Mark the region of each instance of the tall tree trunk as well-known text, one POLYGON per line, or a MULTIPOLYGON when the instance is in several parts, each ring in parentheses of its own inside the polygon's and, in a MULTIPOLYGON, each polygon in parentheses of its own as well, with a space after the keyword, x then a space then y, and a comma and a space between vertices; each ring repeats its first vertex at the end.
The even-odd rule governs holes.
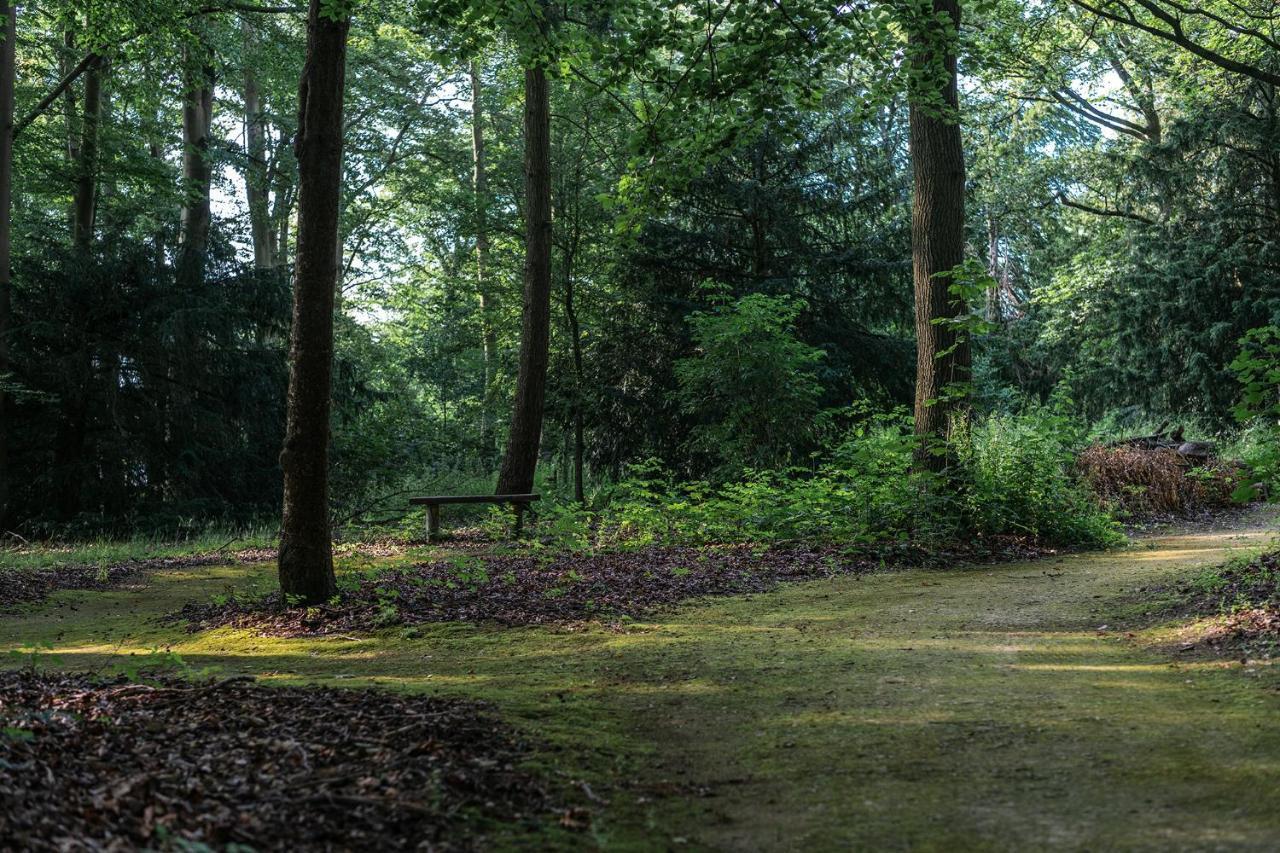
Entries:
POLYGON ((965 167, 958 115, 956 45, 961 15, 959 0, 932 0, 932 14, 917 18, 911 32, 912 61, 919 75, 910 107, 910 147, 914 185, 912 244, 917 349, 917 375, 914 410, 916 435, 922 440, 917 467, 938 471, 946 466, 947 454, 937 452, 949 440, 953 416, 960 412, 964 402, 955 398, 957 384, 970 381, 970 350, 966 339, 948 324, 936 322, 958 316, 965 308, 948 290, 952 279, 938 276, 956 268, 964 260, 965 192, 965 167))
MULTIPOLYGON (((84 477, 84 454, 89 415, 89 389, 92 378, 92 353, 87 336, 91 320, 80 304, 72 305, 70 326, 79 335, 74 351, 69 353, 63 369, 63 384, 60 417, 53 441, 53 472, 55 483, 55 501, 60 517, 70 519, 80 511, 84 477)), ((94 229, 97 187, 99 132, 102 107, 102 78, 104 62, 101 56, 94 56, 84 72, 83 106, 76 126, 73 100, 67 102, 68 116, 68 154, 75 178, 71 210, 71 237, 77 263, 88 264, 94 229)), ((67 44, 73 43, 68 33, 67 44)))
POLYGON ((15 41, 17 7, 7 0, 0 0, 0 13, 5 19, 3 26, 3 42, 0 46, 0 525, 4 525, 9 516, 10 492, 10 475, 7 437, 9 421, 6 412, 6 397, 4 393, 5 374, 9 372, 8 338, 10 322, 11 303, 12 167, 14 112, 14 87, 16 71, 15 41))
POLYGON ((574 285, 572 273, 573 253, 566 256, 565 289, 565 307, 574 371, 573 406, 573 470, 574 500, 585 504, 584 477, 584 427, 583 396, 584 374, 583 356, 581 342, 581 329, 574 299, 574 285))
POLYGON ((550 314, 551 237, 552 233, 550 179, 550 109, 547 77, 544 68, 537 66, 525 71, 524 150, 526 237, 526 255, 524 268, 523 313, 520 359, 510 432, 497 484, 498 493, 525 493, 532 490, 541 436, 548 360, 550 314))
POLYGON ((78 141, 74 145, 76 164, 76 182, 73 198, 72 225, 72 243, 79 253, 87 254, 92 239, 95 219, 98 161, 99 133, 101 107, 101 89, 103 62, 102 57, 95 57, 84 72, 84 102, 78 141))
POLYGON ((489 267, 489 238, 487 222, 488 190, 481 98, 482 86, 478 62, 472 61, 469 68, 472 98, 473 193, 476 234, 476 276, 480 307, 483 361, 482 436, 485 458, 490 459, 495 450, 493 414, 493 391, 497 346, 494 316, 496 306, 488 277, 489 267))
POLYGON ((181 253, 179 263, 179 278, 186 284, 199 284, 203 279, 211 219, 211 186, 210 139, 212 126, 213 88, 213 69, 206 47, 202 45, 194 49, 184 48, 184 86, 182 123, 183 147, 182 161, 184 198, 181 219, 181 253))
POLYGON ((265 132, 260 86, 252 63, 250 49, 253 42, 253 30, 246 18, 242 23, 242 35, 247 59, 244 68, 243 91, 247 165, 244 175, 255 267, 262 270, 275 268, 275 247, 270 224, 269 197, 269 177, 266 151, 265 132))
POLYGON ((282 533, 278 564, 281 589, 286 597, 297 597, 309 605, 324 602, 336 592, 328 511, 328 463, 335 294, 338 274, 339 208, 341 180, 346 47, 350 18, 334 20, 321 14, 326 0, 309 0, 307 52, 300 85, 298 129, 295 146, 299 169, 299 207, 286 435, 281 460, 284 477, 282 533))

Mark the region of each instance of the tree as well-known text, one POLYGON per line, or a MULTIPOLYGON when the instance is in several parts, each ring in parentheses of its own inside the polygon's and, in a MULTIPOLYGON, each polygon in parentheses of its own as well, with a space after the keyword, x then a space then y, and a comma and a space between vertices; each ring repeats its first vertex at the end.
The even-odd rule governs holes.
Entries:
POLYGON ((909 146, 913 173, 912 250, 917 348, 917 373, 914 410, 916 435, 922 440, 918 463, 921 467, 938 470, 946 465, 946 455, 938 452, 938 443, 949 439, 952 418, 961 411, 956 391, 969 382, 971 357, 968 341, 947 321, 964 312, 963 302, 951 294, 949 274, 963 263, 965 240, 965 163, 958 116, 957 41, 961 17, 960 0, 931 0, 932 13, 913 18, 910 39, 910 123, 909 146))
POLYGON ((8 342, 11 303, 12 193, 13 158, 14 95, 16 71, 16 56, 15 51, 17 6, 7 0, 0 0, 0 16, 4 16, 3 31, 3 42, 0 46, 0 525, 8 518, 9 493, 8 420, 5 412, 6 402, 5 386, 9 369, 8 342))
POLYGON ((1271 0, 1228 0, 1221 2, 1210 0, 1194 3, 1183 0, 1069 0, 1076 6, 1105 20, 1125 25, 1174 45, 1229 72, 1243 75, 1270 86, 1280 86, 1280 74, 1265 66, 1280 48, 1280 41, 1274 36, 1275 6, 1271 0))
POLYGON ((179 262, 180 279, 189 286, 203 280, 212 214, 211 201, 211 137, 213 126, 214 73, 211 52, 202 38, 196 37, 194 44, 185 46, 183 51, 182 162, 184 200, 181 217, 181 254, 179 262))
POLYGON ((537 63, 525 70, 525 107, 524 111, 525 153, 525 252, 522 332, 518 376, 508 441, 497 484, 497 493, 524 493, 532 490, 541 437, 549 355, 552 234, 550 152, 550 109, 547 74, 542 64, 537 63))
POLYGON ((469 65, 469 74, 472 96, 471 120, 473 172, 472 177, 472 190, 474 197, 476 281, 479 298, 483 362, 482 429, 482 442, 486 453, 494 451, 493 418, 491 399, 497 356, 497 338, 494 316, 496 307, 490 275, 488 208, 488 168, 485 152, 484 117, 481 96, 482 91, 481 70, 477 61, 473 60, 469 65))
POLYGON ((306 56, 299 89, 299 117, 295 149, 298 166, 299 205, 286 433, 281 459, 284 478, 283 516, 279 557, 279 576, 282 593, 312 605, 327 600, 336 592, 328 506, 328 478, 334 312, 339 250, 338 220, 342 170, 343 120, 347 36, 351 12, 343 3, 309 0, 306 56))

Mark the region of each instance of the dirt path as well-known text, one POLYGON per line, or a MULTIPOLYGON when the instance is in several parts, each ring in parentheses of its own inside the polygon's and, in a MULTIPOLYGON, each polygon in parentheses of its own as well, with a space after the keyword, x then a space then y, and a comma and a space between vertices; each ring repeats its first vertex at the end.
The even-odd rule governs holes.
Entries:
POLYGON ((1177 661, 1149 645, 1155 634, 1128 636, 1109 625, 1132 590, 1188 575, 1269 540, 1275 525, 1255 524, 1244 530, 1211 530, 1147 539, 1128 551, 945 572, 903 572, 794 585, 769 594, 709 601, 624 631, 479 628, 447 624, 369 637, 277 640, 224 629, 189 635, 151 618, 270 570, 252 566, 156 574, 147 589, 64 594, 43 611, 0 619, 0 649, 49 643, 65 667, 102 666, 167 645, 193 667, 218 667, 222 674, 251 673, 279 683, 368 684, 490 700, 518 724, 555 747, 545 762, 571 780, 587 780, 598 802, 590 839, 603 849, 844 850, 1187 850, 1280 849, 1280 672, 1261 664, 1177 661))
POLYGON ((1104 625, 1117 599, 1133 589, 1219 562, 1233 549, 1262 544, 1271 534, 1256 529, 1151 538, 1128 552, 942 574, 911 573, 796 587, 782 593, 690 613, 681 633, 699 635, 665 657, 665 672, 687 679, 658 692, 647 729, 658 748, 657 769, 686 776, 716 792, 681 818, 695 846, 740 850, 889 849, 987 850, 1280 849, 1280 699, 1270 667, 1175 663, 1104 625))

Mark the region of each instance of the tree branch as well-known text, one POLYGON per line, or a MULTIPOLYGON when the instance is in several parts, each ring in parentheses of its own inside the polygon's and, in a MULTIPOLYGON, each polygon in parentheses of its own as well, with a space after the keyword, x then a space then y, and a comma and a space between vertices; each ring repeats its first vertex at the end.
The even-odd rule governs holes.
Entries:
POLYGON ((1149 225, 1156 225, 1156 221, 1136 213, 1095 207, 1084 203, 1074 201, 1068 198, 1064 192, 1057 195, 1058 200, 1065 206, 1080 210, 1088 213, 1100 216, 1126 218, 1149 225))
POLYGON ((1280 86, 1280 75, 1249 64, 1232 59, 1193 40, 1185 34, 1179 20, 1150 0, 1135 0, 1140 6, 1170 27, 1165 29, 1138 19, 1131 8, 1114 0, 1101 0, 1100 5, 1093 5, 1085 0, 1070 0, 1074 5, 1102 18, 1128 26, 1134 27, 1166 41, 1181 47, 1195 55, 1225 70, 1241 74, 1274 86, 1280 86), (1114 3, 1124 10, 1124 15, 1111 11, 1108 7, 1114 3))

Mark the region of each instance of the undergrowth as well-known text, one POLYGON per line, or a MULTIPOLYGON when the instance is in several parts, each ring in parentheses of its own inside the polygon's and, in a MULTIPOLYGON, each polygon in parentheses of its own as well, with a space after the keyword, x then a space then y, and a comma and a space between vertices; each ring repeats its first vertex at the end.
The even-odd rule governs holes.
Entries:
MULTIPOLYGON (((851 429, 842 442, 814 467, 779 470, 747 470, 739 477, 720 482, 678 480, 655 460, 633 467, 597 510, 554 502, 539 509, 538 533, 544 544, 576 551, 605 547, 793 541, 868 544, 907 541, 921 546, 964 537, 1023 536, 1058 545, 1105 546, 1122 540, 1114 520, 1072 473, 1072 460, 1083 429, 1064 416, 1042 407, 1019 414, 990 416, 955 435, 955 459, 944 474, 912 471, 917 442, 906 414, 872 415, 851 429)), ((505 513, 494 510, 491 524, 505 523, 505 513)))

